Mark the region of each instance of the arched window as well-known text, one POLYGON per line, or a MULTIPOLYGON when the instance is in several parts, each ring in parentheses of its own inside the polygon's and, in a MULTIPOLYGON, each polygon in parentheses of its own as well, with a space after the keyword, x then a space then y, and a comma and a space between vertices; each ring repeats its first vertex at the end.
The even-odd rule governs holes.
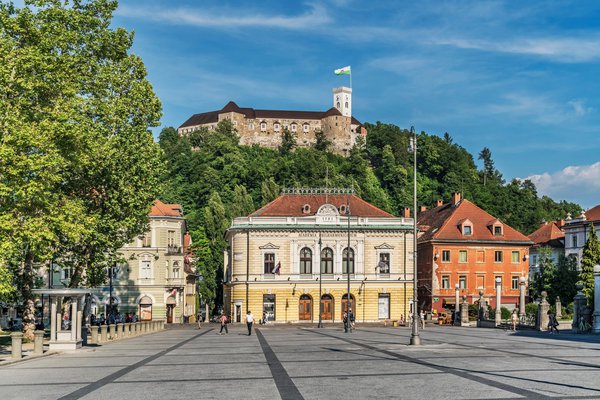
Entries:
POLYGON ((354 251, 351 247, 348 252, 348 248, 344 248, 343 252, 342 273, 345 274, 349 273, 352 274, 354 273, 354 251))
POLYGON ((300 274, 311 274, 312 272, 312 250, 309 248, 305 247, 301 249, 300 254, 300 274))
POLYGON ((321 273, 326 274, 333 274, 333 251, 332 249, 327 247, 322 250, 321 255, 321 273))

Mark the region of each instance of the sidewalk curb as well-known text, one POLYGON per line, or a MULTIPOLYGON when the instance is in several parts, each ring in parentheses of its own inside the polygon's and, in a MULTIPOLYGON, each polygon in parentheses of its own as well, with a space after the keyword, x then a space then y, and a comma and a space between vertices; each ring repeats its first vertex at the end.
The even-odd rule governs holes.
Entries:
POLYGON ((9 359, 5 361, 1 361, 0 363, 0 367, 2 367, 19 363, 25 362, 55 355, 64 353, 63 352, 55 351, 49 352, 51 351, 49 351, 46 352, 40 355, 34 355, 32 354, 17 360, 9 359))

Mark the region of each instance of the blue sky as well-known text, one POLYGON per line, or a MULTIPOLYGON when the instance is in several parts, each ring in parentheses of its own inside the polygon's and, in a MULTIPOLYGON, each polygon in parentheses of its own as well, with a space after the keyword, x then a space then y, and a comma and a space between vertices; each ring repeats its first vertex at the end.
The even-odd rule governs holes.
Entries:
POLYGON ((308 110, 324 110, 332 106, 331 88, 347 84, 347 77, 335 77, 333 69, 351 64, 353 75, 353 113, 360 121, 392 123, 439 135, 447 132, 475 156, 485 145, 491 149, 496 165, 507 179, 532 177, 541 194, 577 202, 587 208, 600 203, 600 23, 600 2, 590 1, 374 1, 334 0, 317 2, 275 1, 186 1, 122 0, 113 24, 135 31, 134 52, 143 58, 151 81, 164 106, 163 126, 178 126, 194 113, 221 109, 230 99, 243 107, 308 110))

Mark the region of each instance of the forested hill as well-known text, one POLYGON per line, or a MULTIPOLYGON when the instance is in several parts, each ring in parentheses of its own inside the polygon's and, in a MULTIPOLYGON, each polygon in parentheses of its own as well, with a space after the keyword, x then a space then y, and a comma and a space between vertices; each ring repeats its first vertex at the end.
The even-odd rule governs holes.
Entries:
MULTIPOLYGON (((314 148, 292 148, 295 141, 290 132, 284 132, 282 146, 278 150, 238 145, 236 132, 228 121, 222 121, 215 131, 198 130, 185 137, 180 137, 174 128, 164 128, 159 139, 168 168, 162 201, 182 204, 198 257, 198 268, 205 278, 199 290, 205 298, 219 298, 225 242, 222 236, 234 217, 246 215, 277 197, 282 187, 353 187, 359 196, 379 207, 399 216, 404 207, 412 207, 412 154, 408 153, 410 132, 390 124, 365 124, 368 131, 367 142, 357 144, 348 158, 327 152, 328 142, 319 134, 314 148)), ((472 155, 459 145, 446 133, 443 138, 422 132, 418 137, 418 204, 430 206, 438 199, 449 201, 451 192, 459 191, 468 199, 523 233, 528 234, 537 229, 541 221, 565 218, 568 212, 577 216, 582 210, 579 205, 562 201, 558 203, 547 197, 538 197, 535 186, 529 181, 504 181, 500 172, 496 170, 489 149, 485 148, 477 157, 483 161, 484 169, 479 171, 472 155)))

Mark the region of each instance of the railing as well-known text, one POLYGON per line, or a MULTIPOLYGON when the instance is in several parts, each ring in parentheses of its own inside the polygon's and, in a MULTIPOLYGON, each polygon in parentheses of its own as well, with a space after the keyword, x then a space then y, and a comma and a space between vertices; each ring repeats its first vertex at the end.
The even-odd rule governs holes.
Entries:
POLYGON ((183 254, 182 247, 183 246, 172 245, 168 245, 167 248, 166 253, 170 255, 177 254, 183 254))

